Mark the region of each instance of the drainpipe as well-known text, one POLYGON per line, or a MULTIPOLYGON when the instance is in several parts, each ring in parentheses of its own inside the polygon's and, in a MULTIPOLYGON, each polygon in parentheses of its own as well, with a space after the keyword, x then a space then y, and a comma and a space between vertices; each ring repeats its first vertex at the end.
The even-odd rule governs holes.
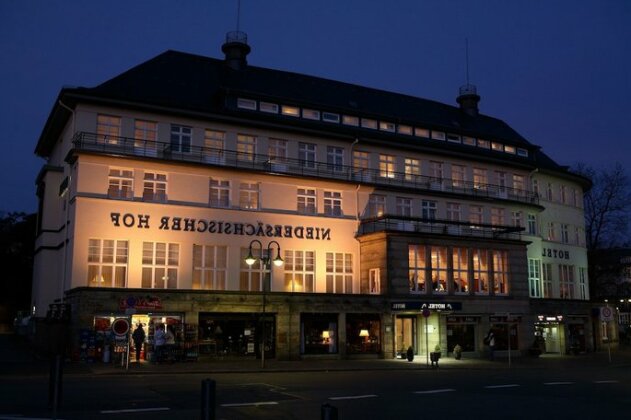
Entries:
MULTIPOLYGON (((65 229, 63 261, 62 278, 60 282, 60 300, 62 304, 64 301, 64 294, 67 272, 68 242, 69 244, 69 210, 70 202, 69 191, 71 187, 71 169, 69 166, 68 181, 68 186, 66 192, 61 196, 67 201, 65 207, 64 223, 65 229)), ((75 111, 66 105, 59 99, 58 104, 72 114, 72 118, 71 137, 74 136, 76 126, 75 111)))

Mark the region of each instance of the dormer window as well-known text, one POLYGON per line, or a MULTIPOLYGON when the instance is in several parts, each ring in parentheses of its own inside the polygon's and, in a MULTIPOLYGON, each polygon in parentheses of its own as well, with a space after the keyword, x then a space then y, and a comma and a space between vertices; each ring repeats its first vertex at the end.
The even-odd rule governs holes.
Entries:
POLYGON ((476 139, 472 137, 464 136, 462 138, 462 143, 469 146, 475 146, 476 144, 476 139))
POLYGON ((260 107, 260 111, 264 112, 277 114, 279 111, 279 107, 277 104, 265 102, 260 102, 259 107, 260 107))
POLYGON ((335 123, 339 123, 340 121, 340 115, 338 114, 327 112, 323 112, 322 115, 322 120, 326 122, 335 123))
POLYGON ((526 149, 521 148, 517 148, 517 155, 520 156, 524 157, 528 157, 528 150, 526 149))
POLYGON ((363 128, 376 129, 377 129, 377 121, 372 119, 368 119, 362 118, 361 121, 361 125, 363 128))
POLYGON ((306 119, 315 120, 320 120, 320 111, 309 109, 303 109, 302 112, 302 117, 306 119))
POLYGON ((242 109, 255 110, 257 109, 257 104, 255 100, 248 99, 242 98, 238 98, 237 101, 237 107, 242 109))
POLYGON ((461 143, 461 137, 458 135, 449 133, 448 135, 447 133, 447 141, 453 143, 461 143))
POLYGON ((344 115, 342 118, 342 123, 345 125, 355 126, 359 126, 359 118, 354 116, 352 116, 344 115))
POLYGON ((488 149, 490 148, 490 142, 486 140, 480 139, 478 139, 477 143, 478 147, 488 149))
POLYGON ((492 142, 491 145, 491 149, 495 151, 504 151, 504 145, 500 143, 494 142, 492 142))
POLYGON ((507 153, 512 154, 516 154, 516 148, 513 146, 505 145, 504 147, 504 151, 507 153))
POLYGON ((281 109, 281 113, 284 115, 294 117, 299 117, 300 115, 300 108, 292 106, 283 105, 281 109))
POLYGON ((398 128, 398 133, 408 135, 412 135, 413 130, 411 126, 403 125, 399 125, 398 128))
POLYGON ((379 129, 383 131, 394 132, 395 132, 396 125, 393 123, 381 121, 380 123, 379 121, 379 129))
POLYGON ((420 128, 416 127, 414 130, 414 134, 416 137, 429 138, 430 136, 429 130, 428 129, 420 128))
POLYGON ((445 139, 445 132, 433 131, 431 133, 431 138, 435 140, 439 140, 444 141, 445 139))

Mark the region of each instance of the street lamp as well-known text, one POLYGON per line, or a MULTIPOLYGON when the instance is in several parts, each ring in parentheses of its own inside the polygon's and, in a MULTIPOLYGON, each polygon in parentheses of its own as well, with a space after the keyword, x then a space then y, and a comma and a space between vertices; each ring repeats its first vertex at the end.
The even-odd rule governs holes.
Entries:
MULTIPOLYGON (((258 258, 253 255, 253 245, 258 244, 261 256, 260 259, 264 269, 269 269, 270 276, 269 281, 270 289, 272 284, 273 269, 270 265, 271 261, 275 266, 279 267, 283 265, 283 260, 280 255, 281 249, 279 243, 273 240, 268 243, 266 255, 263 255, 263 244, 258 240, 255 239, 250 242, 249 247, 248 254, 245 261, 248 266, 252 266, 256 262, 258 258), (276 256, 272 261, 272 255, 271 251, 274 244, 276 247, 276 256)), ((261 367, 265 368, 265 338, 266 332, 265 325, 266 303, 266 290, 267 282, 263 281, 262 284, 262 294, 263 300, 262 311, 261 334, 261 342, 260 346, 261 358, 261 367)))

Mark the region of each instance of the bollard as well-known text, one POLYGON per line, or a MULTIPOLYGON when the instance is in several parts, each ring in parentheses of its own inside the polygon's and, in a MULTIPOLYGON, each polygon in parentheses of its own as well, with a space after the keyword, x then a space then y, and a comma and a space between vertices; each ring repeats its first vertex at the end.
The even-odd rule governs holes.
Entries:
POLYGON ((215 398, 216 384, 214 380, 208 379, 202 380, 201 412, 201 420, 215 420, 215 398))
POLYGON ((338 411, 336 407, 332 406, 329 404, 323 404, 321 407, 321 420, 338 420, 338 411))

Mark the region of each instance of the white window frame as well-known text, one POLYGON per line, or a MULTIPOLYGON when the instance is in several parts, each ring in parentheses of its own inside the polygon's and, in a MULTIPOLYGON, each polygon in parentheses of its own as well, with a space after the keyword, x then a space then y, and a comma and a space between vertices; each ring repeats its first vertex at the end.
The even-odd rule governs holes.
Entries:
POLYGON ((129 241, 112 239, 91 238, 88 240, 87 277, 87 283, 88 287, 127 287, 128 266, 129 254, 129 241), (110 276, 109 284, 105 284, 105 278, 108 271, 110 276))
POLYGON ((327 164, 329 168, 336 172, 340 172, 344 171, 344 150, 342 147, 332 146, 327 146, 327 164))
POLYGON ((338 191, 324 191, 323 195, 324 207, 324 214, 327 216, 332 216, 339 217, 343 215, 342 210, 342 193, 338 191))
POLYGON ((303 167, 311 169, 315 169, 316 165, 316 161, 317 145, 313 143, 299 142, 298 158, 300 163, 303 167))
POLYGON ((297 213, 302 214, 317 214, 317 200, 316 189, 304 187, 299 187, 297 190, 297 213))
POLYGON ((353 272, 353 253, 330 252, 326 252, 326 293, 334 293, 353 294, 353 283, 354 279, 353 272))
POLYGON ((155 242, 143 241, 142 268, 142 288, 169 289, 178 289, 179 252, 179 244, 175 243, 155 242), (150 274, 150 278, 147 278, 146 274, 150 274))
POLYGON ((170 147, 172 152, 184 153, 185 154, 190 154, 192 150, 192 127, 178 124, 171 124, 170 129, 170 147))
POLYGON ((541 259, 528 258, 528 269, 529 289, 529 293, 530 297, 535 298, 542 298, 541 269, 541 259))
POLYGON ((308 293, 312 293, 316 292, 316 277, 315 273, 316 261, 316 253, 312 250, 285 250, 284 261, 284 291, 289 292, 308 293))
POLYGON ((149 171, 145 171, 143 179, 143 201, 156 202, 166 202, 167 198, 167 192, 168 178, 166 173, 149 171))
POLYGON ((228 247, 224 245, 209 245, 193 244, 193 271, 192 288, 195 290, 227 290, 227 273, 228 247))
POLYGON ((130 168, 109 167, 108 186, 108 198, 130 200, 134 198, 134 170, 130 168))
POLYGON ((210 178, 209 183, 209 206, 212 207, 229 208, 230 206, 231 184, 229 180, 217 178, 210 178))
POLYGON ((259 210, 259 202, 260 196, 259 187, 259 183, 255 182, 240 182, 239 201, 239 206, 241 209, 254 210, 259 210))

